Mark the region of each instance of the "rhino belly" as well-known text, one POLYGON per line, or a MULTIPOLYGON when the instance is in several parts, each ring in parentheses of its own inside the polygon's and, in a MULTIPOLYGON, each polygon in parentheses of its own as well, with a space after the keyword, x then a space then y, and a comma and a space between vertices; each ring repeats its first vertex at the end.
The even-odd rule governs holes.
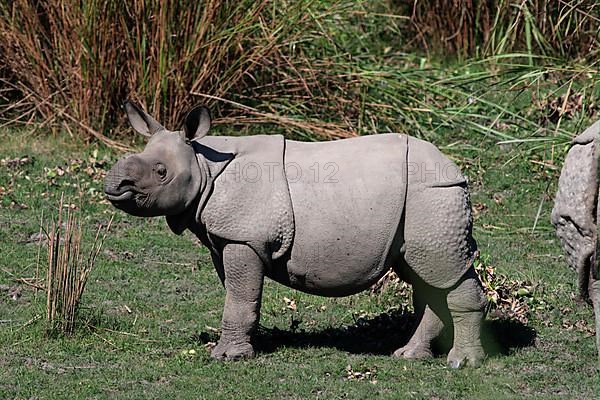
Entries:
POLYGON ((382 261, 385 256, 379 247, 364 250, 364 243, 356 243, 351 240, 342 242, 346 239, 353 239, 349 237, 341 237, 337 236, 338 241, 317 241, 308 239, 299 241, 298 246, 293 246, 291 256, 284 267, 285 274, 279 280, 276 275, 274 279, 291 287, 305 292, 324 296, 337 297, 345 296, 360 292, 374 284, 390 268, 383 265, 382 261))
POLYGON ((402 237, 399 227, 404 205, 406 141, 398 135, 380 135, 322 143, 309 143, 287 142, 286 147, 286 170, 296 229, 291 252, 286 264, 279 272, 290 286, 306 292, 328 296, 344 296, 364 290, 378 280, 398 258, 402 237))

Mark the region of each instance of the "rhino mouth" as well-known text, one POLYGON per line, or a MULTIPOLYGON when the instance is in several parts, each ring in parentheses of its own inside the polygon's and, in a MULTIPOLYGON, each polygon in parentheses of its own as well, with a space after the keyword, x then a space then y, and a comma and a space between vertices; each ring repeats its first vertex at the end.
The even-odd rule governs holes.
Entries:
POLYGON ((106 197, 115 207, 135 216, 151 216, 153 215, 148 204, 149 196, 136 191, 134 190, 128 189, 119 193, 111 193, 105 192, 106 197))
POLYGON ((119 194, 115 194, 105 193, 106 196, 108 200, 114 203, 115 202, 120 202, 127 201, 133 198, 134 196, 134 192, 130 190, 129 190, 119 194))

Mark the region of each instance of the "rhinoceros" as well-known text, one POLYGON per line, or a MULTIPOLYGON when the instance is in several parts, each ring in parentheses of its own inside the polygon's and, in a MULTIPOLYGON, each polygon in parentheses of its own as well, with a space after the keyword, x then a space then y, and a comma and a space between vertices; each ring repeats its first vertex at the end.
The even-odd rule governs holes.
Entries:
POLYGON ((251 336, 258 324, 264 276, 299 291, 324 296, 348 296, 369 288, 391 269, 413 286, 418 324, 409 342, 394 352, 394 356, 409 359, 432 357, 431 343, 446 324, 454 333, 453 345, 447 357, 449 367, 478 366, 484 358, 480 332, 486 300, 473 264, 477 252, 472 233, 471 209, 466 180, 455 165, 430 143, 402 134, 382 134, 324 142, 301 142, 289 140, 280 135, 261 135, 241 137, 206 136, 211 126, 210 112, 204 107, 197 107, 185 117, 182 131, 169 131, 134 103, 125 103, 128 118, 135 131, 150 137, 143 152, 122 157, 106 175, 104 189, 106 196, 114 206, 136 217, 166 216, 168 227, 177 235, 189 229, 209 249, 213 263, 226 291, 220 340, 211 353, 213 358, 232 360, 254 356, 251 336))
POLYGON ((577 272, 580 297, 587 302, 593 304, 595 314, 596 334, 596 346, 600 351, 600 292, 600 285, 597 254, 598 254, 598 193, 599 189, 598 158, 600 154, 598 147, 600 136, 600 122, 599 120, 581 134, 573 139, 571 147, 566 157, 560 176, 554 205, 551 215, 551 220, 566 256, 567 264, 577 272))

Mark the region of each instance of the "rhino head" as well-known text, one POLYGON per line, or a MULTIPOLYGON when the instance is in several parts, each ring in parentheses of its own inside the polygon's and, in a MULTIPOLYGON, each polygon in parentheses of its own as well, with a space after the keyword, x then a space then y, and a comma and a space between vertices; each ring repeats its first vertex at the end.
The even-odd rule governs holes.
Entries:
POLYGON ((137 132, 150 138, 142 153, 125 155, 114 165, 105 178, 104 191, 108 200, 116 207, 132 215, 148 217, 164 215, 168 217, 180 214, 189 207, 199 195, 203 182, 203 175, 197 159, 195 151, 191 144, 192 140, 199 139, 206 135, 211 126, 210 115, 206 107, 196 107, 185 118, 183 131, 169 131, 135 104, 128 102, 125 106, 130 124, 137 132))

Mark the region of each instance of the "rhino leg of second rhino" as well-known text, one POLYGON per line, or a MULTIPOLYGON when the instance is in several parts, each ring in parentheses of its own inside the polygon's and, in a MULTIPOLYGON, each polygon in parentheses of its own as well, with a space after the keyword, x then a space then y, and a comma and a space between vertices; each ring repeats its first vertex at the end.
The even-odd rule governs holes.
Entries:
POLYGON ((592 301, 594 310, 595 319, 596 341, 596 347, 598 351, 599 363, 600 368, 600 280, 592 279, 589 285, 589 296, 592 301))
POLYGON ((226 293, 222 322, 222 329, 221 336, 217 345, 211 352, 211 356, 217 359, 234 360, 254 357, 254 352, 251 342, 251 335, 258 325, 264 274, 263 264, 259 257, 249 246, 241 244, 227 244, 223 251, 224 281, 226 293))

